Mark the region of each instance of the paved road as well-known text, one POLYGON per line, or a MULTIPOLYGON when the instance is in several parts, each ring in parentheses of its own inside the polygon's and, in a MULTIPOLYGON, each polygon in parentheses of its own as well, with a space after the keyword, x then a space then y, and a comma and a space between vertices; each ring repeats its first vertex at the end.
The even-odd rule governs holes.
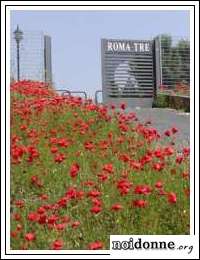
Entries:
MULTIPOLYGON (((151 121, 151 125, 156 128, 157 128, 160 134, 162 134, 165 130, 175 126, 179 129, 179 131, 176 135, 176 144, 178 147, 182 147, 184 145, 188 146, 189 145, 190 135, 190 115, 189 113, 185 113, 171 109, 153 108, 142 108, 138 109, 133 109, 130 110, 134 111, 141 122, 151 121)), ((127 110, 130 111, 128 108, 127 110)))

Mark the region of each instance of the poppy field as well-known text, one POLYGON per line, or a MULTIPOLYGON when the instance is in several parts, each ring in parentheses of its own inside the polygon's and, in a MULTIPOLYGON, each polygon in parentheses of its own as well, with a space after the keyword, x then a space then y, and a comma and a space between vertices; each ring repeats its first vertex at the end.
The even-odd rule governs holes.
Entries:
POLYGON ((11 214, 10 225, 11 249, 27 250, 36 249, 54 250, 65 249, 82 250, 109 249, 109 235, 179 235, 189 234, 190 227, 189 202, 190 198, 189 181, 189 147, 182 147, 182 151, 177 151, 174 142, 178 130, 175 125, 161 133, 151 126, 151 122, 139 123, 136 113, 126 113, 126 104, 122 104, 117 108, 113 105, 106 106, 93 104, 91 100, 85 100, 79 97, 67 96, 60 96, 52 89, 41 82, 22 81, 11 84, 11 152, 10 193, 11 199, 10 206, 11 214))

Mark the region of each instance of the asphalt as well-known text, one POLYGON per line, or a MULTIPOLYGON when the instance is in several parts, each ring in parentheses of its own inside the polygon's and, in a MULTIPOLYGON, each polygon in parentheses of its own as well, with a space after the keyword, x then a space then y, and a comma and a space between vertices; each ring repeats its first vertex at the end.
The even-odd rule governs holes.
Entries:
POLYGON ((150 127, 154 127, 158 130, 161 135, 163 134, 165 130, 172 128, 170 127, 175 127, 179 130, 176 134, 175 143, 177 147, 181 148, 184 146, 189 146, 190 144, 190 113, 186 113, 172 109, 160 108, 136 108, 134 109, 127 109, 127 112, 131 111, 135 112, 137 117, 140 122, 144 123, 148 121, 151 122, 150 127))

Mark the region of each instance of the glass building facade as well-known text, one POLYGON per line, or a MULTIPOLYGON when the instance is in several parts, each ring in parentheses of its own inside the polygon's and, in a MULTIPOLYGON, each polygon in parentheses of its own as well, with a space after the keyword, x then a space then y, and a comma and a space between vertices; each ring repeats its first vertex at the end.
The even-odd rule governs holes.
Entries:
MULTIPOLYGON (((19 53, 20 75, 20 80, 33 80, 46 82, 51 83, 52 81, 52 72, 51 49, 51 37, 46 35, 42 32, 35 32, 23 31, 23 38, 20 42, 19 49, 19 53)), ((17 78, 17 47, 13 32, 12 32, 11 39, 11 78, 15 81, 17 78)))

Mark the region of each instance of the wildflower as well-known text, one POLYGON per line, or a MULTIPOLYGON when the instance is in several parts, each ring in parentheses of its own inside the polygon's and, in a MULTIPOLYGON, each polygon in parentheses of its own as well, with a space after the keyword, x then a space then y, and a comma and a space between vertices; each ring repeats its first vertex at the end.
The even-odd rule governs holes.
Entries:
POLYGON ((59 250, 62 249, 64 244, 62 240, 56 240, 52 243, 51 248, 51 249, 55 250, 59 250))
POLYGON ((93 206, 97 206, 99 207, 103 204, 102 203, 98 198, 94 197, 95 198, 91 198, 91 199, 93 206))
POLYGON ((54 215, 52 215, 48 218, 47 222, 50 224, 55 224, 58 219, 59 219, 58 216, 54 215))
POLYGON ((58 150, 59 149, 55 146, 52 146, 51 149, 51 153, 56 153, 58 150))
POLYGON ((45 213, 46 209, 43 207, 39 207, 37 210, 38 213, 41 214, 45 213))
POLYGON ((140 194, 149 195, 150 194, 152 190, 150 186, 146 185, 137 185, 135 188, 134 193, 136 194, 140 194))
POLYGON ((65 223, 58 223, 60 224, 56 224, 55 227, 58 231, 63 231, 65 229, 66 225, 65 223))
POLYGON ((103 167, 103 170, 109 173, 113 173, 114 169, 113 170, 113 165, 111 163, 107 163, 109 164, 105 164, 103 167))
POLYGON ((153 165, 153 169, 157 171, 161 171, 164 167, 164 164, 162 163, 156 163, 153 165))
POLYGON ((77 228, 80 224, 80 222, 78 221, 74 221, 71 226, 73 227, 71 228, 77 228))
POLYGON ((163 183, 161 181, 157 181, 155 185, 156 188, 161 189, 163 187, 163 183))
POLYGON ((21 219, 21 215, 18 213, 14 213, 12 216, 12 218, 16 221, 20 221, 21 219))
POLYGON ((65 155, 61 153, 60 153, 56 155, 54 160, 56 161, 54 162, 60 163, 65 159, 65 155))
POLYGON ((57 144, 62 147, 67 147, 71 144, 70 143, 67 139, 63 138, 59 138, 61 139, 58 139, 57 144))
POLYGON ((48 219, 47 215, 43 214, 42 213, 39 217, 38 223, 40 224, 44 224, 48 223, 47 217, 48 219))
POLYGON ((10 234, 12 238, 16 238, 18 234, 18 232, 16 231, 11 231, 10 234))
POLYGON ((177 164, 181 164, 184 159, 184 157, 182 156, 177 156, 176 158, 176 162, 177 164))
POLYGON ((48 199, 48 195, 46 194, 43 194, 39 195, 39 198, 42 200, 47 200, 48 199))
POLYGON ((179 130, 175 127, 172 127, 171 130, 173 134, 177 133, 178 131, 179 130))
POLYGON ((27 220, 34 222, 38 221, 39 217, 39 214, 35 213, 36 212, 32 212, 30 213, 29 213, 27 218, 29 219, 27 220))
POLYGON ((94 149, 94 145, 93 142, 89 141, 90 142, 85 142, 84 145, 85 149, 88 150, 93 150, 94 149))
POLYGON ((25 238, 27 241, 32 241, 36 239, 36 237, 34 233, 26 233, 25 238))
POLYGON ((74 178, 78 175, 78 170, 79 172, 80 166, 76 163, 75 163, 71 165, 70 171, 70 175, 73 179, 74 178))
POLYGON ((183 154, 185 157, 189 156, 190 152, 190 148, 188 147, 184 147, 183 150, 183 154))
POLYGON ((173 204, 174 203, 178 202, 177 201, 177 197, 175 193, 174 192, 170 192, 169 194, 168 192, 168 202, 173 204))
POLYGON ((23 208, 25 204, 24 200, 17 200, 16 199, 15 204, 18 208, 23 208))
POLYGON ((145 208, 148 204, 148 202, 144 200, 134 200, 133 202, 133 206, 140 208, 145 208))
POLYGON ((121 103, 120 106, 121 109, 124 110, 126 109, 126 104, 125 103, 121 103))
POLYGON ((171 136, 171 132, 168 130, 167 129, 164 133, 165 136, 170 137, 171 136))
POLYGON ((167 146, 164 150, 164 154, 168 156, 172 155, 174 153, 174 149, 170 146, 168 148, 167 146))
POLYGON ((115 204, 113 204, 111 208, 111 210, 116 211, 118 211, 124 208, 123 207, 121 204, 117 203, 115 204))
POLYGON ((97 197, 101 195, 101 194, 102 193, 97 190, 93 190, 89 192, 88 192, 87 196, 92 197, 97 197))
POLYGON ((102 211, 102 208, 98 206, 93 206, 90 210, 92 213, 97 214, 102 211))
POLYGON ((96 242, 92 242, 88 245, 88 249, 91 250, 98 250, 103 248, 103 243, 100 241, 94 241, 96 242))

